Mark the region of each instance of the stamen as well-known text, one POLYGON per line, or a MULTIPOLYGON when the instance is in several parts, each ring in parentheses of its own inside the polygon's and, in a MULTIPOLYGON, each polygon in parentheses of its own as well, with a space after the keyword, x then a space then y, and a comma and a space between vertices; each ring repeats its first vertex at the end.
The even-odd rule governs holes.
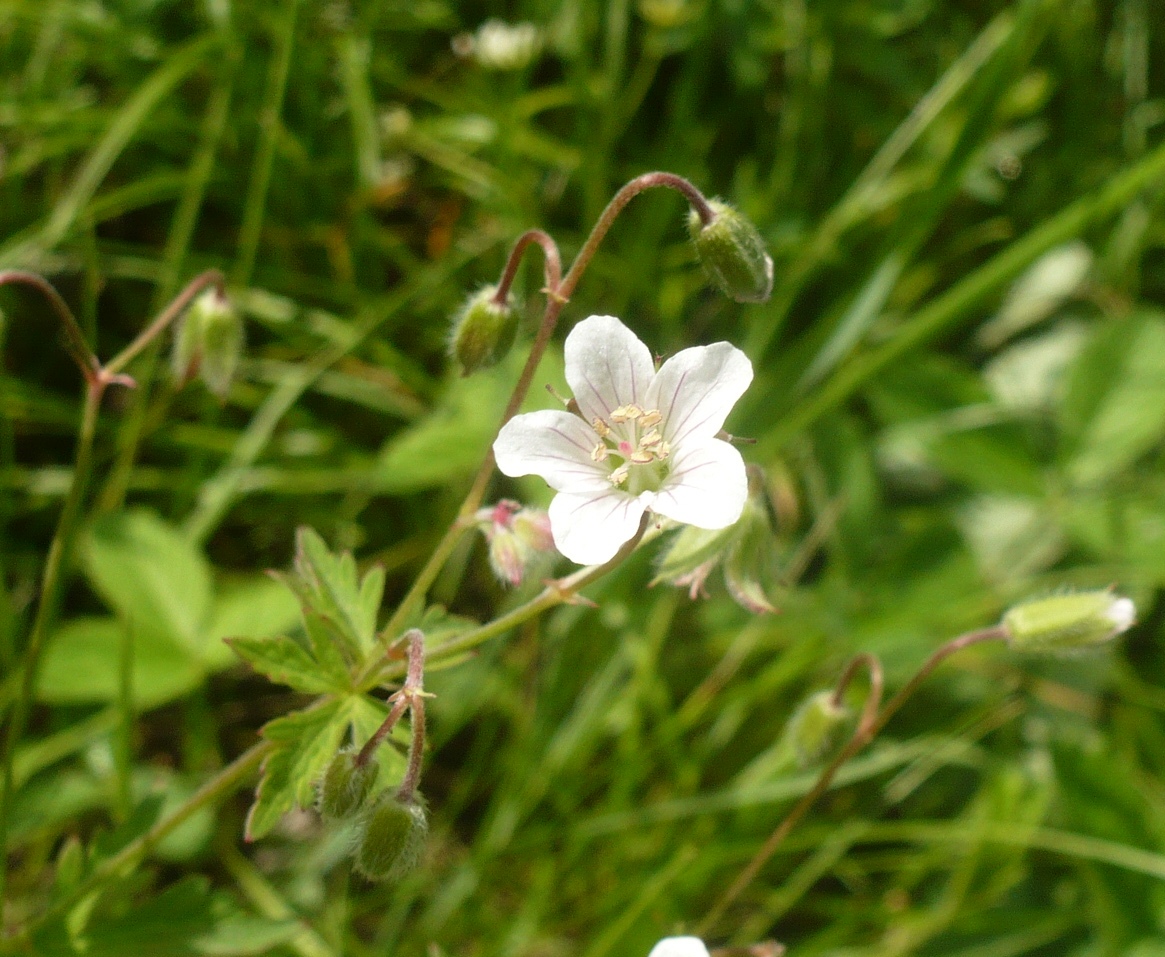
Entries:
POLYGON ((660 460, 664 460, 670 457, 670 446, 667 442, 663 442, 658 448, 654 450, 656 457, 660 460))
POLYGON ((657 431, 652 431, 641 437, 639 444, 641 448, 651 448, 662 443, 662 435, 657 431))
POLYGON ((600 438, 605 438, 610 432, 610 427, 601 418, 597 417, 592 422, 593 428, 600 438))
POLYGON ((662 415, 658 409, 653 409, 647 411, 642 414, 639 420, 639 424, 644 428, 650 428, 662 421, 662 415))
POLYGON ((591 457, 594 462, 601 462, 606 459, 610 451, 608 446, 600 441, 592 451, 591 457))
POLYGON ((627 480, 629 472, 629 468, 627 464, 623 464, 614 470, 609 477, 611 484, 615 486, 620 486, 627 480))
POLYGON ((630 462, 638 464, 646 464, 654 461, 655 456, 651 451, 639 449, 630 454, 630 462))
POLYGON ((612 422, 619 424, 639 418, 643 414, 643 410, 634 404, 627 404, 612 411, 611 416, 612 422))

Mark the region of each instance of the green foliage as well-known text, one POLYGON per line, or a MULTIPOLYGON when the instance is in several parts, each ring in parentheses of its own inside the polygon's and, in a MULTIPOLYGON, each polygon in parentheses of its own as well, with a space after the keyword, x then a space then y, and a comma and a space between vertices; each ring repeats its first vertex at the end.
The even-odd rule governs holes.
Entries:
MULTIPOLYGON (((497 71, 454 52, 453 37, 486 19, 484 5, 360 0, 338 3, 5 1, 0 6, 0 268, 37 268, 59 288, 100 357, 114 356, 201 268, 222 268, 248 326, 248 352, 222 405, 202 389, 173 390, 150 354, 130 365, 137 389, 110 388, 102 407, 78 553, 47 641, 28 733, 18 750, 5 920, 17 924, 55 904, 260 736, 269 757, 242 848, 242 804, 224 797, 186 835, 18 945, 34 954, 295 954, 468 953, 643 955, 662 934, 692 929, 811 780, 781 746, 781 730, 808 689, 828 687, 851 652, 880 654, 893 690, 939 642, 1031 596, 1117 584, 1136 599, 1141 624, 1100 652, 1049 662, 982 648, 945 665, 796 831, 712 935, 714 945, 780 938, 794 954, 1153 956, 1162 950, 1165 746, 1160 591, 1165 582, 1162 69, 1159 11, 1142 0, 774 3, 513 3, 505 14, 537 25, 541 51, 521 70, 497 71), (570 300, 530 402, 551 406, 563 334, 583 315, 612 312, 665 352, 724 338, 747 350, 757 379, 727 427, 758 441, 741 452, 768 473, 780 615, 749 616, 712 576, 705 602, 651 579, 665 541, 585 592, 599 607, 565 607, 430 670, 429 850, 409 877, 387 886, 345 879, 354 836, 295 815, 337 748, 364 741, 384 719, 383 693, 355 695, 352 677, 383 651, 378 630, 451 519, 488 444, 528 344, 544 275, 536 251, 515 278, 518 342, 500 365, 462 381, 446 360, 448 320, 471 290, 497 280, 506 248, 525 228, 546 228, 569 257, 616 188, 634 175, 659 167, 681 173, 746 214, 775 260, 772 299, 739 306, 706 285, 675 194, 646 194, 626 208, 570 300), (262 570, 293 566, 294 597, 262 570)), ((0 707, 10 709, 47 554, 69 481, 81 390, 40 299, 4 288, 0 409, 0 707)), ((433 647, 512 607, 468 536, 433 585, 422 626, 433 647)), ((379 749, 379 784, 401 779, 400 741, 379 749)), ((681 576, 704 560, 691 538, 666 555, 681 576)), ((494 481, 490 495, 545 496, 539 483, 494 481)))

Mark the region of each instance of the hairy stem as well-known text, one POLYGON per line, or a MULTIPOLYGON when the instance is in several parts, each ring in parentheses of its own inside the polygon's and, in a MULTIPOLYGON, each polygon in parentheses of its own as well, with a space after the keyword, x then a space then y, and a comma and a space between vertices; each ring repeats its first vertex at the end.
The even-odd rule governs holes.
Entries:
POLYGON ((555 296, 561 282, 562 270, 560 254, 557 245, 549 235, 541 230, 534 229, 522 234, 515 243, 508 258, 497 286, 497 291, 493 301, 504 306, 524 253, 529 246, 535 244, 543 249, 545 260, 545 291, 548 295, 555 296))
MULTIPOLYGON (((949 657, 971 645, 987 641, 1001 641, 1007 638, 1003 629, 997 626, 966 633, 952 640, 935 651, 908 682, 901 688, 881 710, 868 717, 868 708, 864 710, 862 719, 848 742, 821 773, 814 785, 789 812, 732 884, 718 900, 700 924, 696 932, 698 936, 706 936, 731 905, 755 878, 796 825, 827 790, 841 767, 871 742, 938 666, 949 657)), ((867 656, 862 665, 870 669, 871 689, 880 683, 880 665, 874 667, 872 656, 867 656)), ((848 683, 858 666, 855 659, 842 677, 848 683)))
POLYGON ((402 688, 392 696, 393 706, 385 720, 364 745, 354 761, 356 767, 362 767, 369 762, 382 742, 393 730, 405 711, 420 696, 413 693, 423 691, 424 643, 423 633, 418 629, 412 629, 404 636, 408 643, 408 670, 405 682, 402 688))
POLYGON ((98 377, 101 365, 85 338, 79 324, 67 304, 53 286, 45 279, 37 274, 18 270, 0 271, 0 285, 20 284, 29 286, 41 292, 49 302, 61 322, 65 338, 66 349, 77 365, 86 382, 91 383, 98 377))

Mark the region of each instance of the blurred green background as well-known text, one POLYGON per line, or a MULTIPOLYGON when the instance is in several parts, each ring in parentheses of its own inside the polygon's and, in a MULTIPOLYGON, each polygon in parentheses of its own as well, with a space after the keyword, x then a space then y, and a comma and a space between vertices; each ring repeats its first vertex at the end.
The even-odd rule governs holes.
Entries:
MULTIPOLYGON (((1165 956, 1165 680, 1159 590, 1165 578, 1165 271, 1163 6, 1159 0, 986 2, 922 0, 517 0, 504 6, 446 0, 0 0, 0 267, 39 270, 63 293, 101 357, 113 356, 199 270, 220 268, 247 319, 247 356, 226 401, 171 384, 163 346, 134 363, 137 391, 111 390, 99 422, 97 467, 74 574, 46 658, 29 735, 18 756, 7 923, 17 925, 47 906, 74 841, 121 842, 252 743, 261 723, 306 702, 235 664, 220 637, 294 630, 295 604, 262 570, 287 567, 297 525, 388 570, 387 613, 452 517, 489 442, 518 365, 459 380, 445 361, 446 322, 468 290, 497 278, 509 243, 533 225, 548 229, 571 255, 617 186, 644 170, 667 169, 734 203, 760 226, 777 264, 770 303, 738 307, 707 286, 683 229, 683 200, 662 190, 637 199, 614 228, 564 315, 563 328, 593 312, 619 315, 658 353, 727 338, 750 353, 758 377, 728 427, 758 440, 745 456, 767 470, 780 550, 768 589, 781 614, 751 618, 712 580, 707 602, 656 586, 649 554, 589 590, 599 608, 567 607, 429 678, 433 743, 424 783, 434 829, 423 868, 394 888, 349 878, 345 838, 303 812, 251 847, 240 842, 246 793, 192 819, 96 908, 87 954, 640 955, 661 935, 695 925, 810 781, 779 744, 783 723, 808 690, 830 685, 850 653, 877 652, 896 685, 947 637, 994 622, 1011 601, 1068 586, 1117 586, 1137 600, 1141 623, 1113 649, 1046 661, 987 646, 947 665, 801 827, 716 930, 716 941, 785 940, 794 955, 1165 956), (134 627, 135 719, 116 701, 123 632, 134 627), (503 56, 476 30, 492 16, 536 28, 503 56)), ((6 706, 69 472, 81 389, 46 304, 31 292, 0 290, 0 665, 6 706)), ((519 599, 492 581, 480 542, 466 541, 434 588, 433 599, 480 621, 519 599)), ((532 259, 518 281, 533 330, 541 265, 532 259)), ((496 482, 495 493, 546 497, 544 488, 496 482)), ((39 953, 76 953, 63 928, 39 953)), ((561 377, 554 346, 536 383, 561 377)))

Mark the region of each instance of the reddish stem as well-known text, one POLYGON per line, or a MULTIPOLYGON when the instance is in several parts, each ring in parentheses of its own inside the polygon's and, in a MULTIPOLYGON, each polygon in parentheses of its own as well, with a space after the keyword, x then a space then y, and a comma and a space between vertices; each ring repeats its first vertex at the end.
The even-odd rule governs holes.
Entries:
POLYGON ((524 252, 531 245, 539 245, 544 252, 546 293, 552 296, 556 294, 561 281, 562 271, 560 254, 556 243, 548 234, 541 230, 534 229, 522 234, 514 244, 499 280, 494 300, 499 305, 505 305, 524 252))

